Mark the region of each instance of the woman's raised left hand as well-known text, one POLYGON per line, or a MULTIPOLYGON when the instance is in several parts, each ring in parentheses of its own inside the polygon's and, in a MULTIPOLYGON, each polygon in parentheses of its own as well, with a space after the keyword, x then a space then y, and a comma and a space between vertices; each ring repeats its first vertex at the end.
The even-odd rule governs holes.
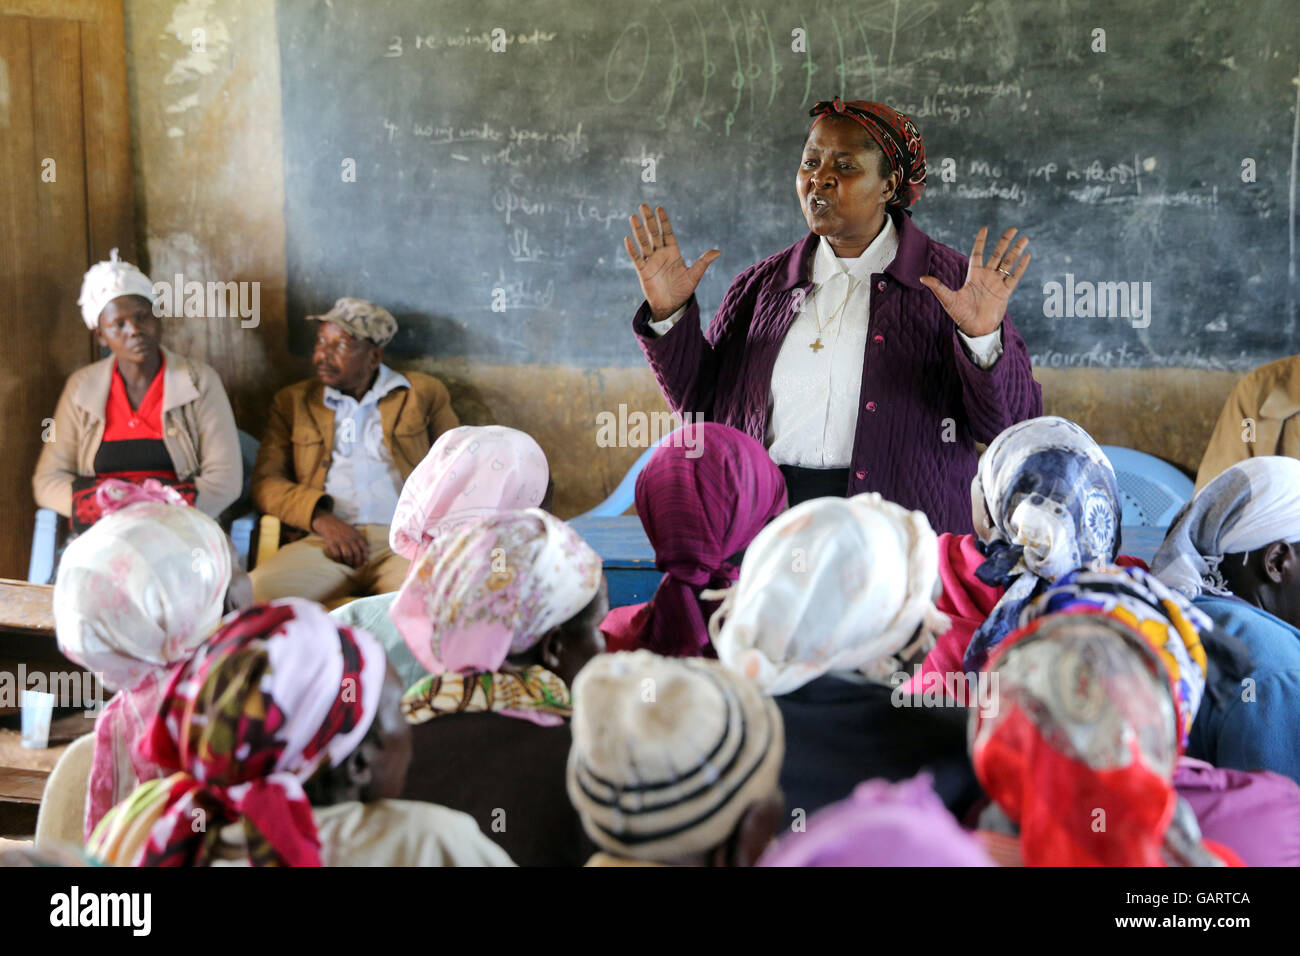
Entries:
POLYGON ((920 282, 931 290, 961 331, 972 338, 993 332, 1000 326, 1010 296, 1027 268, 1031 257, 1023 252, 1030 241, 1025 236, 1008 249, 1018 229, 1012 228, 1004 232, 986 263, 983 256, 988 228, 983 226, 977 234, 971 254, 966 282, 960 289, 954 291, 932 276, 921 276, 920 282))

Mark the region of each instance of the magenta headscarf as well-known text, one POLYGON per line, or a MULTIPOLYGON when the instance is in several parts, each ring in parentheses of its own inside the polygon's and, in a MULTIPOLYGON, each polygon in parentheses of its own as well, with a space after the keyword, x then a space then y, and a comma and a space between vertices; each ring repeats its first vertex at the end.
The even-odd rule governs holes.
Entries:
POLYGON ((706 611, 716 609, 716 602, 701 603, 700 592, 707 588, 724 588, 737 579, 739 569, 726 560, 748 546, 761 529, 787 506, 784 476, 760 443, 731 426, 708 422, 685 426, 667 436, 638 475, 635 490, 636 510, 656 555, 656 567, 665 573, 652 600, 637 614, 638 646, 669 656, 700 656, 709 645, 706 611))
POLYGON ((460 426, 443 433, 405 481, 390 527, 390 546, 395 553, 412 561, 417 560, 440 534, 445 535, 461 523, 487 514, 539 506, 545 497, 549 476, 548 460, 537 442, 524 432, 502 426, 460 426))
POLYGON ((816 812, 808 822, 806 831, 787 834, 764 854, 757 865, 767 867, 860 867, 865 866, 990 867, 995 865, 976 837, 962 829, 934 792, 927 773, 896 784, 878 779, 859 784, 848 798, 816 812))

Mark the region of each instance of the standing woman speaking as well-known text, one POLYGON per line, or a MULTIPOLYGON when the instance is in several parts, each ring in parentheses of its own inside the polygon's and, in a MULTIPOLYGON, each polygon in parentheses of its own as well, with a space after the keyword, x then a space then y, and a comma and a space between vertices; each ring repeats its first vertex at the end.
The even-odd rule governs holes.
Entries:
POLYGON ((786 476, 790 506, 811 498, 876 492, 906 508, 925 512, 936 532, 972 532, 970 486, 977 462, 976 442, 987 443, 1012 423, 1041 415, 1041 391, 1032 374, 1027 348, 1005 314, 1007 302, 1029 263, 1024 236, 1012 246, 1016 228, 1004 233, 985 260, 986 227, 977 234, 970 259, 930 238, 912 223, 908 209, 926 187, 924 144, 911 119, 882 103, 835 100, 817 104, 795 181, 809 236, 747 269, 733 281, 706 333, 701 332, 695 288, 720 252, 713 248, 687 267, 664 209, 641 206, 625 242, 645 297, 632 325, 670 409, 736 427, 763 443, 786 476))

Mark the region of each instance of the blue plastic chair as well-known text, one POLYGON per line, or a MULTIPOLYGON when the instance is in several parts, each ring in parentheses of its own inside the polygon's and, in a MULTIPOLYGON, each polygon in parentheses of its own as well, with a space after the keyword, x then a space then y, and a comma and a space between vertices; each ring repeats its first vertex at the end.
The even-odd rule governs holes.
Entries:
POLYGON ((1191 499, 1194 491, 1194 482, 1172 465, 1152 455, 1131 449, 1117 446, 1101 446, 1116 472, 1123 509, 1121 524, 1166 529, 1183 504, 1191 499))
MULTIPOLYGON (((61 516, 51 509, 38 508, 36 512, 28 576, 29 583, 44 584, 53 584, 56 552, 58 548, 61 516)), ((252 530, 256 521, 256 513, 251 511, 234 520, 232 524, 230 534, 243 565, 247 567, 252 530)), ((243 485, 240 501, 248 501, 252 470, 255 463, 260 442, 241 429, 238 433, 243 465, 243 485)))
POLYGON ((646 449, 637 459, 616 487, 605 500, 589 511, 577 517, 581 518, 621 516, 629 508, 633 506, 635 497, 635 486, 637 477, 659 445, 670 437, 671 433, 646 449))

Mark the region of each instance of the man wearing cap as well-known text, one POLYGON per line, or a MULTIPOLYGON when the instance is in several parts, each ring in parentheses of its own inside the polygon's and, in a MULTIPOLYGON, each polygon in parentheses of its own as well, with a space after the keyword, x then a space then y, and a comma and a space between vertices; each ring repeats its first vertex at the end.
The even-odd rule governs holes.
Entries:
POLYGON ((397 333, 397 322, 387 310, 359 298, 340 298, 326 314, 307 318, 320 323, 312 356, 317 377, 282 389, 275 397, 253 475, 251 494, 258 509, 279 518, 284 525, 309 533, 254 568, 250 575, 258 602, 294 595, 326 603, 345 597, 394 591, 401 586, 410 562, 389 550, 388 530, 403 483, 441 433, 459 425, 446 388, 437 378, 416 372, 398 373, 383 363, 383 349, 397 333))

